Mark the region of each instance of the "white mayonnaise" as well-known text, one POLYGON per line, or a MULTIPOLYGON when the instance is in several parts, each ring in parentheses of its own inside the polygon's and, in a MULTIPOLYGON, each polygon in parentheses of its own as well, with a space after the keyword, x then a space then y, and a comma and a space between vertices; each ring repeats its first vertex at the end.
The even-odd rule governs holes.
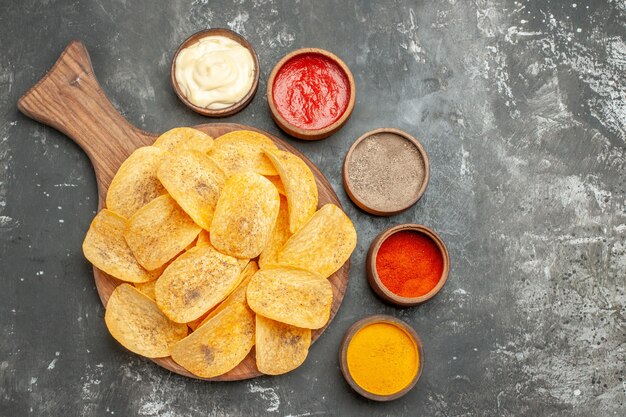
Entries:
POLYGON ((180 51, 175 62, 175 79, 185 97, 196 106, 211 109, 220 109, 229 107, 242 99, 252 87, 254 79, 254 60, 250 51, 237 42, 223 36, 208 36, 203 38, 198 42, 180 51))

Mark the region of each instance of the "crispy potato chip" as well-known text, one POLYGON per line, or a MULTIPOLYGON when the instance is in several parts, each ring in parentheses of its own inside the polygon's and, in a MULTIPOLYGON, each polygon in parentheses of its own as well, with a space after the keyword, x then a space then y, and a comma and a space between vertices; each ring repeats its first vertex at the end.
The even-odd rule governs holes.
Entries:
POLYGON ((264 135, 256 132, 242 130, 231 132, 221 136, 214 141, 214 145, 208 155, 215 160, 228 176, 234 175, 236 173, 252 171, 262 175, 277 175, 276 169, 264 153, 264 150, 276 150, 277 148, 273 141, 264 135))
POLYGON ((157 138, 153 145, 166 151, 170 151, 188 149, 193 149, 206 154, 213 146, 213 139, 208 135, 196 129, 185 127, 179 127, 167 131, 157 138))
POLYGON ((264 249, 259 258, 259 263, 260 267, 264 267, 266 261, 272 262, 272 260, 287 241, 291 235, 289 228, 288 207, 286 198, 282 196, 280 198, 280 207, 278 216, 270 239, 264 249))
POLYGON ((191 330, 194 331, 204 322, 206 318, 214 309, 212 309, 202 315, 198 318, 189 322, 186 323, 191 330))
POLYGON ((203 134, 205 136, 196 135, 187 139, 187 141, 176 147, 176 150, 182 150, 180 149, 191 150, 195 150, 200 152, 206 155, 213 146, 213 141, 211 137, 203 134))
POLYGON ((214 247, 223 253, 240 258, 256 258, 264 248, 270 237, 278 214, 280 203, 279 195, 275 187, 261 175, 251 172, 235 174, 228 179, 218 201, 210 228, 210 239, 214 247))
POLYGON ((151 146, 138 148, 124 161, 115 175, 108 189, 106 197, 106 207, 111 210, 128 219, 139 209, 157 197, 166 193, 165 189, 157 178, 157 170, 167 153, 161 149, 151 146))
POLYGON ((190 328, 195 331, 199 327, 222 310, 228 305, 233 302, 240 302, 246 304, 246 293, 247 285, 250 279, 258 269, 257 263, 253 261, 248 263, 248 264, 240 274, 237 280, 239 283, 235 289, 229 294, 225 300, 195 320, 187 323, 190 328))
POLYGON ((200 377, 209 378, 228 372, 236 366, 247 356, 254 344, 255 330, 255 320, 254 315, 248 307, 241 303, 233 303, 212 318, 187 337, 176 344, 172 350, 172 359, 190 372, 200 377))
POLYGON ((197 239, 196 241, 196 245, 198 245, 198 246, 202 244, 210 243, 210 236, 208 231, 204 230, 202 230, 199 234, 197 239))
POLYGON ((252 277, 259 269, 257 263, 252 260, 241 273, 239 284, 224 301, 217 306, 206 315, 200 323, 198 327, 205 323, 229 305, 233 303, 241 303, 247 306, 246 295, 247 287, 249 282, 252 277))
POLYGON ((165 195, 155 199, 136 212, 134 216, 130 219, 124 236, 135 257, 144 268, 151 270, 159 268, 182 251, 195 239, 201 230, 185 212, 179 207, 171 196, 165 195))
POLYGON ((246 258, 238 258, 238 263, 240 267, 240 269, 242 272, 249 263, 250 263, 250 259, 246 258))
POLYGON ((235 139, 236 140, 245 140, 251 143, 257 144, 260 146, 265 147, 269 149, 277 149, 277 147, 273 141, 267 136, 261 133, 253 131, 247 130, 240 130, 227 133, 220 136, 214 141, 218 142, 227 141, 235 139))
POLYGON ((316 211, 318 203, 318 191, 314 175, 306 163, 299 157, 291 153, 278 150, 266 151, 266 154, 275 166, 280 175, 281 180, 284 185, 286 195, 289 207, 289 221, 291 233, 294 233, 307 222, 316 211))
POLYGON ((151 270, 150 273, 155 275, 158 278, 171 263, 177 259, 177 257, 184 253, 189 249, 191 248, 191 244, 190 243, 184 250, 180 252, 175 256, 160 267, 154 270, 151 270))
POLYGON ((141 292, 145 295, 147 296, 154 301, 156 300, 155 291, 155 287, 157 280, 147 282, 143 283, 135 283, 134 286, 141 292))
POLYGON ((332 287, 329 281, 311 272, 292 268, 278 268, 276 269, 261 269, 252 277, 247 289, 247 301, 249 305, 256 313, 271 319, 303 328, 315 329, 323 327, 328 321, 333 298, 332 287))
POLYGON ((172 348, 176 343, 187 336, 188 330, 186 325, 171 322, 158 308, 154 301, 129 284, 122 284, 113 291, 106 307, 105 318, 105 323, 111 334, 118 342, 131 351, 146 357, 155 358, 170 356, 172 348))
POLYGON ((159 277, 157 273, 147 271, 138 263, 124 238, 124 233, 127 226, 127 220, 110 210, 104 208, 93 219, 82 246, 85 257, 96 267, 110 275, 123 281, 137 283, 150 281, 159 277))
POLYGON ((314 214, 312 218, 299 231, 289 238, 285 244, 272 259, 265 262, 263 267, 277 266, 301 268, 318 274, 327 278, 340 268, 349 258, 356 245, 357 239, 356 231, 352 223, 345 213, 338 207, 332 204, 326 204, 314 214))
POLYGON ((180 206, 195 222, 205 230, 209 229, 220 193, 225 183, 225 175, 215 162, 206 155, 195 150, 182 150, 171 154, 164 159, 157 173, 159 179, 168 192, 180 206))
POLYGON ((256 352, 256 362, 258 370, 264 374, 273 375, 277 375, 286 373, 300 366, 306 359, 311 341, 311 329, 301 328, 269 319, 257 314, 256 317, 256 336, 255 340, 256 352))
POLYGON ((225 298, 238 284, 241 270, 238 259, 221 253, 210 245, 205 244, 194 248, 178 257, 163 273, 157 282, 155 290, 157 303, 160 309, 172 320, 179 323, 186 323, 197 319, 225 298))
POLYGON ((280 194, 284 196, 286 194, 284 186, 280 178, 280 176, 276 175, 268 175, 270 176, 265 176, 277 189, 279 193, 280 194))
POLYGON ((190 244, 185 247, 184 251, 187 251, 191 249, 197 245, 197 236, 190 244))

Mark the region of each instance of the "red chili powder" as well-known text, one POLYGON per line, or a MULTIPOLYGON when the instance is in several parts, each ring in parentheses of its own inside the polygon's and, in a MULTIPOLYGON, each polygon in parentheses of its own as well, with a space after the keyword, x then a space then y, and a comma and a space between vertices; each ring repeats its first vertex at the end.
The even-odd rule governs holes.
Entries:
POLYGON ((395 233, 388 237, 380 246, 376 260, 376 270, 380 279, 385 287, 395 294, 405 297, 418 297, 426 294, 436 286, 443 274, 443 257, 436 243, 428 236, 419 232, 408 230, 404 230, 395 233))
POLYGON ((275 106, 282 117, 291 124, 302 129, 310 130, 321 129, 329 126, 339 119, 347 109, 350 98, 350 86, 347 76, 341 67, 335 62, 323 55, 312 53, 295 56, 286 62, 279 70, 275 78, 272 91, 275 106))

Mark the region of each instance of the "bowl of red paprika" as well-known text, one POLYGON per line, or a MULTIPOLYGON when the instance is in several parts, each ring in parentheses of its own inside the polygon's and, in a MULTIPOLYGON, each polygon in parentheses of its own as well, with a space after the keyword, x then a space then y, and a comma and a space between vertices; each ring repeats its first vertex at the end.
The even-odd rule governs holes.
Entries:
POLYGON ((336 55, 323 49, 315 48, 302 48, 285 55, 274 67, 269 76, 267 87, 267 99, 271 114, 277 125, 284 131, 290 135, 303 140, 318 140, 326 138, 340 129, 348 120, 354 107, 356 95, 354 77, 345 63, 336 55))
POLYGON ((380 298, 389 303, 401 307, 409 307, 418 305, 434 297, 442 288, 447 280, 450 267, 449 253, 442 239, 431 229, 423 225, 415 224, 400 224, 384 231, 375 238, 368 251, 366 266, 368 280, 373 290, 380 298))

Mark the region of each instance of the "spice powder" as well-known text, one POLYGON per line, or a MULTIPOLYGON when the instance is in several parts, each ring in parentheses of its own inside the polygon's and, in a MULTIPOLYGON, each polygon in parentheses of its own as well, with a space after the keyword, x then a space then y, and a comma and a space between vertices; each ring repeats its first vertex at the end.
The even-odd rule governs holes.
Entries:
POLYGON ((418 149, 413 143, 401 136, 393 133, 384 132, 373 135, 362 140, 354 149, 351 158, 348 162, 347 171, 352 193, 367 206, 375 210, 386 211, 398 210, 407 207, 418 195, 422 184, 425 178, 425 163, 418 149))
POLYGON ((356 332, 349 344, 347 350, 347 362, 349 373, 357 385, 369 392, 378 395, 392 395, 407 387, 413 380, 419 368, 420 359, 416 344, 412 337, 397 325, 385 322, 371 323, 356 332))
POLYGON ((442 276, 444 267, 443 256, 437 244, 428 236, 420 232, 409 230, 401 230, 388 237, 381 245, 376 256, 376 271, 383 285, 392 292, 400 296, 413 298, 422 296, 430 292, 439 282, 442 276))

